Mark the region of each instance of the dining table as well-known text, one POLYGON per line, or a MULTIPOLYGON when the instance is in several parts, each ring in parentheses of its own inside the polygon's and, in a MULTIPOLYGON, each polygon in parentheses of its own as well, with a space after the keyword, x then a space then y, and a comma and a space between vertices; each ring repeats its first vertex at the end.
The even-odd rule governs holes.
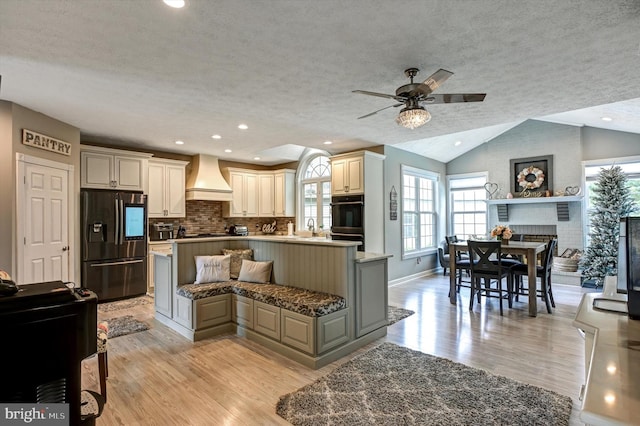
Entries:
MULTIPOLYGON (((533 290, 528 292, 528 299, 529 315, 533 317, 537 317, 537 291, 534 290, 537 288, 537 271, 536 267, 537 263, 537 254, 543 252, 546 248, 546 243, 542 242, 516 241, 509 241, 505 243, 504 239, 500 249, 503 254, 518 255, 525 257, 527 264, 528 280, 529 288, 533 290)), ((450 303, 455 305, 457 303, 456 280, 456 257, 458 252, 468 252, 467 240, 449 243, 450 263, 450 303)))

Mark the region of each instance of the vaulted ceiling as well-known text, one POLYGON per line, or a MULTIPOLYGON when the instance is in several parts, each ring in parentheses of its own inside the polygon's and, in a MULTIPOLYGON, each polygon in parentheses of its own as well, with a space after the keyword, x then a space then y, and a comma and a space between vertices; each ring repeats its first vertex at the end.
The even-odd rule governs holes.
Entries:
POLYGON ((332 154, 386 143, 445 163, 525 120, 533 118, 640 133, 640 2, 629 0, 592 1, 432 0, 268 0, 189 0, 183 9, 170 9, 160 0, 1 0, 0 5, 0 99, 12 101, 80 128, 83 139, 188 154, 205 153, 229 160, 273 164, 295 160, 305 148, 327 149, 332 154), (431 105, 432 121, 414 131, 397 126, 394 119, 400 108, 389 108, 365 119, 356 118, 395 103, 391 100, 351 93, 357 89, 393 94, 396 88, 408 82, 403 72, 408 67, 420 68, 419 82, 441 67, 455 73, 435 93, 488 93, 483 103, 431 105), (238 130, 238 123, 247 123, 248 130, 238 130), (611 122, 601 121, 603 114, 614 118, 611 122))

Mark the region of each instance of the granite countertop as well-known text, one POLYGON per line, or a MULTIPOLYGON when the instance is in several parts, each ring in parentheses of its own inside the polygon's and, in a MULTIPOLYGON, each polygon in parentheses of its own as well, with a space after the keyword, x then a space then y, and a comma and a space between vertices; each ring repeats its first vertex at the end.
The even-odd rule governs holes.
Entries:
POLYGON ((248 236, 231 236, 215 237, 191 238, 168 240, 168 242, 173 243, 173 242, 180 243, 199 242, 203 241, 232 239, 235 240, 252 240, 273 241, 297 244, 303 244, 322 245, 342 247, 355 247, 361 244, 360 242, 348 241, 333 240, 323 237, 304 237, 280 235, 250 235, 248 236))
POLYGON ((379 253, 363 252, 357 252, 355 262, 358 263, 364 263, 389 258, 394 256, 390 254, 379 253))
MULTIPOLYGON (((593 350, 584 393, 582 410, 580 417, 583 422, 594 425, 616 424, 621 425, 638 424, 640 417, 640 321, 628 319, 627 314, 601 310, 593 307, 594 300, 604 296, 599 293, 589 293, 584 295, 578 309, 573 325, 578 328, 594 335, 593 350)), ((584 360, 588 364, 590 360, 584 360)))

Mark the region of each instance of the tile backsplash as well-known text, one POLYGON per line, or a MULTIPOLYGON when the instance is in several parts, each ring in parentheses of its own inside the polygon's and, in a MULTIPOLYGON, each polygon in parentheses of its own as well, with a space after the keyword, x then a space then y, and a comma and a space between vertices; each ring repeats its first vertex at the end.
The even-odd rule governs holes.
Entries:
POLYGON ((149 219, 149 224, 164 223, 173 223, 176 231, 179 225, 185 226, 187 234, 212 233, 218 233, 225 232, 225 227, 232 225, 243 225, 247 226, 250 233, 261 233, 261 228, 263 224, 276 222, 277 232, 287 233, 287 224, 290 220, 295 223, 295 219, 291 217, 267 218, 226 218, 222 216, 222 206, 223 202, 219 201, 189 200, 186 203, 186 218, 169 219, 155 218, 149 219))

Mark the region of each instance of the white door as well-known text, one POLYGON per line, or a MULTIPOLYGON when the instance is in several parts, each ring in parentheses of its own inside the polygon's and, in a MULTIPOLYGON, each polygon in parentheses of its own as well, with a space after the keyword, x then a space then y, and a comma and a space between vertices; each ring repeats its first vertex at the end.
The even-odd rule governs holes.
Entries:
POLYGON ((68 230, 69 216, 68 208, 69 202, 68 185, 69 171, 37 164, 26 163, 24 169, 23 183, 25 188, 22 192, 24 211, 24 216, 18 218, 18 223, 24 219, 22 226, 24 250, 22 259, 17 259, 22 265, 21 284, 61 280, 66 283, 69 279, 69 234, 68 230))

